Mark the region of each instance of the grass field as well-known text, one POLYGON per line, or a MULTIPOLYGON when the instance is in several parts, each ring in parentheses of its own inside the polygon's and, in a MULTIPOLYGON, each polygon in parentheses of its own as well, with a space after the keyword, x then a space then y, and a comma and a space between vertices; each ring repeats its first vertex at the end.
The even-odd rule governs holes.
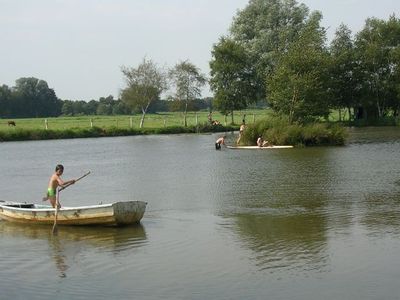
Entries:
MULTIPOLYGON (((137 114, 132 116, 123 115, 109 116, 88 116, 70 117, 44 118, 5 119, 0 119, 0 131, 10 131, 18 129, 46 129, 46 119, 47 121, 47 129, 56 130, 63 130, 75 128, 81 128, 81 129, 94 127, 107 128, 114 127, 124 129, 132 128, 135 129, 139 128, 141 115, 137 114), (13 120, 17 126, 8 126, 9 120, 13 120)), ((179 112, 174 113, 167 113, 147 114, 144 123, 144 128, 152 129, 157 128, 172 127, 183 126, 183 114, 179 112)), ((246 123, 252 123, 270 114, 270 110, 248 110, 244 111, 239 111, 234 113, 234 123, 238 125, 242 123, 243 115, 246 114, 246 123)), ((188 126, 192 126, 208 122, 208 112, 203 111, 201 112, 188 112, 187 119, 188 126)), ((219 113, 213 112, 212 116, 213 120, 217 120, 223 125, 225 125, 225 117, 219 113)), ((231 121, 231 116, 227 116, 226 123, 229 125, 231 121)))

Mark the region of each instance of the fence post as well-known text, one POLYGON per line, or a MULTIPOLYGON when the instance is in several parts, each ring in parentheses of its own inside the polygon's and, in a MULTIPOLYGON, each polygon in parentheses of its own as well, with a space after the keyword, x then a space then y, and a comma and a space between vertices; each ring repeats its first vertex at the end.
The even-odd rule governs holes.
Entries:
POLYGON ((46 117, 45 122, 45 129, 48 130, 48 121, 46 117))
POLYGON ((90 118, 90 127, 93 128, 93 120, 94 119, 90 118))
POLYGON ((164 124, 164 129, 166 126, 166 118, 165 117, 163 122, 164 124))
POLYGON ((253 123, 255 123, 255 114, 253 114, 253 123))
POLYGON ((130 127, 132 130, 133 126, 133 119, 134 118, 130 117, 130 127))
POLYGON ((198 126, 198 115, 196 111, 195 116, 196 122, 196 126, 198 126))
POLYGON ((227 115, 225 115, 224 118, 224 126, 227 126, 227 115))

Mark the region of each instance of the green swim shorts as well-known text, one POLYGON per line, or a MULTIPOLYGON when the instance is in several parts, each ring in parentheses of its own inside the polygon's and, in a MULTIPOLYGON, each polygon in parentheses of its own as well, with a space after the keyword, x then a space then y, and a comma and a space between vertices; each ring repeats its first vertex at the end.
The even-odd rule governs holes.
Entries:
POLYGON ((53 197, 56 196, 56 190, 51 188, 48 188, 47 192, 47 196, 49 197, 53 197))

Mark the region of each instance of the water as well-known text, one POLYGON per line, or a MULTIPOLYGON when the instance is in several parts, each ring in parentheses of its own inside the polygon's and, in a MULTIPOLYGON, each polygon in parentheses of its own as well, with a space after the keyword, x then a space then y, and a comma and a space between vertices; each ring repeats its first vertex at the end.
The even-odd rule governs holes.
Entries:
POLYGON ((400 299, 398 283, 400 264, 398 257, 400 246, 400 131, 396 128, 350 129, 350 138, 347 146, 280 150, 213 150, 216 135, 147 136, 6 143, 0 143, 0 199, 39 203, 47 187, 47 181, 57 163, 65 165, 64 179, 76 178, 90 170, 92 174, 61 193, 61 203, 65 206, 86 205, 134 199, 148 202, 147 210, 140 226, 121 228, 81 228, 59 227, 58 236, 52 236, 50 227, 18 225, 0 221, 0 299, 400 299))

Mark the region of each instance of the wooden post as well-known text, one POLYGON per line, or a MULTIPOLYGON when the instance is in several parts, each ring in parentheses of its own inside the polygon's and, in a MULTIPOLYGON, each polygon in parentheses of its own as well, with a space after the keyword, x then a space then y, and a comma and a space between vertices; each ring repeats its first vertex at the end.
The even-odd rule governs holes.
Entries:
POLYGON ((163 122, 164 124, 164 129, 166 126, 166 118, 165 117, 163 122))
POLYGON ((255 114, 253 114, 253 123, 255 123, 255 114))
POLYGON ((225 115, 224 118, 224 124, 226 127, 227 123, 227 115, 225 115))
POLYGON ((134 118, 130 117, 130 127, 132 130, 133 126, 133 119, 134 118))
POLYGON ((93 128, 93 120, 94 119, 90 118, 90 127, 93 128))
POLYGON ((46 117, 45 122, 45 129, 48 130, 48 121, 46 117))
POLYGON ((195 114, 196 126, 198 126, 198 116, 197 111, 195 114))

